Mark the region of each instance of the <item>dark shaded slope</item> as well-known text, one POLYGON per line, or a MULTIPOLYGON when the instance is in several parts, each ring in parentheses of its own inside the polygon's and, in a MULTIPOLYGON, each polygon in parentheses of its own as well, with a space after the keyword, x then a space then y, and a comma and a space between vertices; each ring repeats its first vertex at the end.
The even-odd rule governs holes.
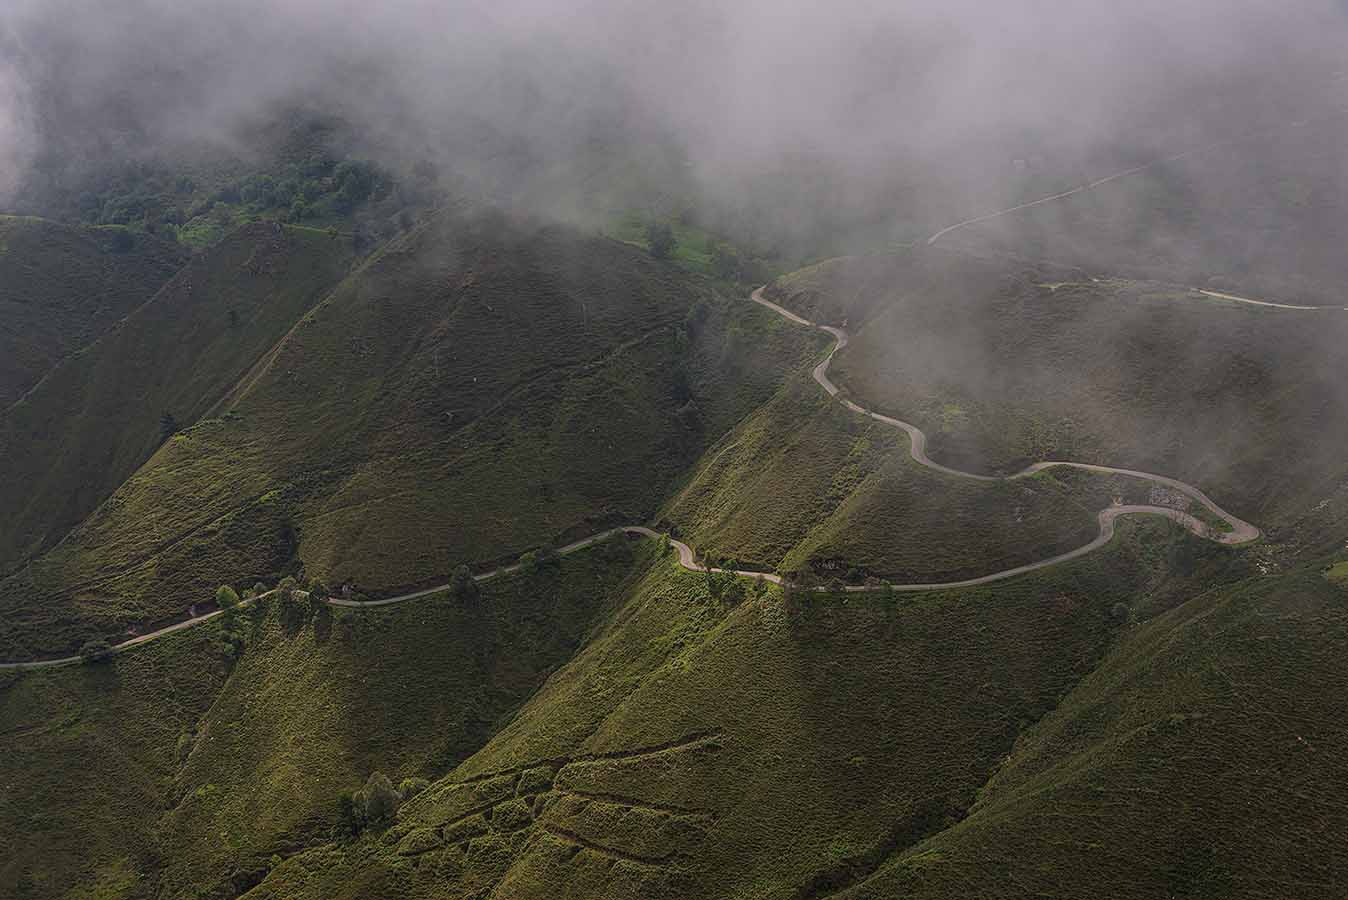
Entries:
POLYGON ((968 819, 881 868, 875 876, 841 898, 1085 897, 1326 898, 1341 896, 1348 866, 1341 836, 1348 827, 1348 766, 1340 749, 1348 735, 1348 680, 1341 660, 1348 641, 1348 591, 1313 569, 1196 597, 1176 610, 1134 629, 1052 715, 1025 736, 981 794, 968 819))
POLYGON ((771 314, 715 293, 708 284, 617 242, 491 215, 446 215, 396 241, 355 273, 242 379, 218 414, 169 442, 66 542, 4 583, 10 641, 23 633, 23 648, 60 651, 91 630, 105 631, 180 613, 223 581, 246 583, 303 565, 309 575, 379 593, 442 581, 456 564, 494 562, 547 542, 594 533, 604 524, 639 522, 649 516, 704 449, 777 388, 782 370, 801 365, 818 342, 799 330, 774 330, 766 341, 748 339, 771 314))
POLYGON ((188 264, 153 298, 96 342, 56 367, 25 399, 0 415, 0 468, 7 473, 0 485, 0 507, 7 511, 0 523, 0 561, 5 569, 50 545, 97 506, 163 442, 163 415, 169 414, 183 427, 194 422, 347 271, 350 242, 315 231, 260 224, 241 229, 221 244, 188 264))
POLYGON ((78 228, 34 218, 0 216, 0 411, 12 405, 65 357, 92 342, 127 314, 146 301, 187 261, 184 251, 174 243, 117 229, 78 228))

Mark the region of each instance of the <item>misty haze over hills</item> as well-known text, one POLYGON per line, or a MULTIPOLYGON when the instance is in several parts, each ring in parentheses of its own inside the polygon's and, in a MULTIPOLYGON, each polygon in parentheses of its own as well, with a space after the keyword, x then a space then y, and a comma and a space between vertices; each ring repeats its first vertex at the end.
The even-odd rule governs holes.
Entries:
POLYGON ((0 0, 0 900, 937 900, 1104 897, 1125 900, 1340 900, 1348 875, 1348 251, 1348 4, 1342 0, 1012 0, 692 0, 664 5, 613 0, 0 0))
MULTIPOLYGON (((944 224, 1182 151, 1332 113, 1346 105, 1344 11, 1338 4, 1269 2, 1019 3, 695 3, 657 8, 598 0, 577 5, 528 0, 494 5, 406 0, 377 5, 294 0, 275 3, 137 0, 119 5, 17 0, 0 13, 0 152, 11 202, 39 210, 50 196, 78 190, 89 173, 130 160, 188 160, 200 152, 254 156, 280 123, 310 116, 340 122, 340 140, 403 170, 429 158, 475 195, 579 218, 589 214, 576 178, 613 175, 614 158, 650 159, 643 147, 662 147, 675 164, 647 167, 636 200, 663 205, 690 192, 744 229, 759 211, 785 232, 810 233, 812 216, 842 228, 868 226, 872 236, 910 239, 944 224)), ((1260 165, 1276 165, 1261 147, 1260 165)))

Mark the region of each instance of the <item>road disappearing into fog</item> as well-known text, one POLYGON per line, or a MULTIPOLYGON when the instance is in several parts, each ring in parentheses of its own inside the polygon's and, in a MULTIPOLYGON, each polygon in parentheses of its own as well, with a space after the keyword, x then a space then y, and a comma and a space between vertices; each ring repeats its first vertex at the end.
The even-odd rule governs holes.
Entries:
MULTIPOLYGON (((1043 461, 1009 476, 994 476, 965 472, 936 463, 926 452, 927 438, 917 426, 871 411, 840 395, 840 389, 828 378, 828 369, 835 355, 849 343, 845 329, 814 323, 766 299, 760 287, 749 299, 796 324, 824 331, 836 340, 826 356, 813 370, 813 378, 826 392, 851 411, 905 432, 910 438, 910 455, 919 464, 947 476, 985 482, 1025 479, 1052 468, 1064 467, 1104 474, 1116 474, 1148 480, 1183 493, 1228 524, 1230 531, 1220 533, 1187 512, 1158 506, 1138 505, 1111 506, 1098 514, 1099 532, 1096 538, 1082 547, 1044 560, 966 580, 948 582, 846 586, 842 592, 917 593, 974 587, 994 583, 1079 558, 1107 545, 1114 536, 1117 519, 1131 515, 1152 515, 1166 517, 1197 535, 1224 545, 1240 545, 1260 538, 1261 530, 1222 509, 1201 490, 1176 479, 1133 470, 1065 461, 1043 461)), ((688 571, 727 574, 778 584, 784 583, 780 575, 746 570, 730 570, 700 565, 691 546, 669 537, 670 546, 677 551, 679 565, 688 571)), ((448 591, 449 583, 378 600, 362 601, 328 598, 328 606, 361 609, 394 605, 448 591)), ((210 621, 224 613, 216 610, 132 638, 109 649, 117 654, 158 638, 210 621)), ((558 555, 568 555, 623 533, 657 539, 668 537, 643 525, 615 527, 559 548, 558 555)), ((80 663, 78 655, 45 660, 0 663, 0 671, 50 668, 80 663)), ((479 584, 518 572, 525 567, 521 562, 473 576, 479 584)), ((240 608, 279 594, 274 590, 240 601, 240 608)), ((1213 295, 1224 299, 1241 300, 1227 295, 1213 295)), ((818 592, 829 592, 827 588, 814 588, 818 592)), ((1258 305, 1279 306, 1247 300, 1258 305)))
POLYGON ((814 380, 830 395, 851 411, 904 431, 910 437, 910 455, 920 465, 949 476, 984 482, 1011 481, 1027 478, 1053 468, 1070 468, 1102 474, 1117 474, 1150 481, 1181 492, 1203 506, 1230 526, 1230 532, 1217 532, 1189 514, 1158 506, 1124 506, 1112 507, 1100 513, 1101 536, 1090 545, 1062 556, 1027 566, 959 583, 893 586, 895 590, 928 590, 988 583, 1076 557, 1106 543, 1113 532, 1113 522, 1122 514, 1154 514, 1170 518, 1201 537, 1230 545, 1247 543, 1260 537, 1260 529, 1223 509, 1199 489, 1173 478, 1129 469, 1066 461, 1041 461, 1011 475, 997 476, 965 472, 934 462, 926 452, 927 440, 925 433, 915 425, 877 413, 839 395, 841 390, 828 378, 828 369, 835 355, 848 345, 848 335, 844 329, 815 324, 763 297, 763 287, 752 294, 753 301, 794 322, 824 331, 835 338, 835 343, 825 358, 813 371, 814 380))

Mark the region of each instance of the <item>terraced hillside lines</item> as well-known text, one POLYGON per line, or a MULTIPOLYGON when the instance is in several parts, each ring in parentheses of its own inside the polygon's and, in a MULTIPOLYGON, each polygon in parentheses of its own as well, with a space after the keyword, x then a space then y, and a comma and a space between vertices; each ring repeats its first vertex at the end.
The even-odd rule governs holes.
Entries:
MULTIPOLYGON (((965 472, 936 463, 926 454, 926 434, 912 424, 871 411, 847 398, 839 398, 840 390, 828 377, 829 366, 836 354, 848 345, 848 336, 845 330, 810 322, 763 297, 763 288, 759 288, 751 295, 754 301, 797 323, 817 328, 834 336, 835 344, 826 357, 814 370, 813 377, 828 393, 852 411, 900 429, 910 437, 910 454, 918 464, 950 476, 988 482, 1022 479, 1052 468, 1064 467, 1099 473, 1123 475, 1147 480, 1178 490, 1198 502, 1231 527, 1229 531, 1216 532, 1195 518, 1167 508, 1136 505, 1115 508, 1100 513, 1101 537, 1086 549, 1011 573, 1016 574, 1069 559, 1102 545, 1112 534, 1112 523, 1119 515, 1140 514, 1156 514, 1172 519, 1200 536, 1225 544, 1236 545, 1250 542, 1260 537, 1259 529, 1224 510, 1199 489, 1173 478, 1108 466, 1060 461, 1037 462, 1012 475, 994 476, 965 472)), ((989 578, 1011 577, 1008 573, 989 578)), ((986 583, 976 580, 965 584, 986 583)), ((914 589, 922 589, 926 586, 910 586, 914 589)))
MULTIPOLYGON (((656 869, 679 869, 696 853, 718 815, 712 808, 675 805, 612 793, 605 789, 605 762, 638 767, 656 759, 677 767, 680 754, 718 753, 722 746, 720 734, 695 733, 654 746, 535 760, 502 771, 443 782, 417 796, 400 813, 402 837, 395 852, 408 858, 455 845, 465 854, 472 839, 495 831, 510 833, 533 827, 548 841, 527 851, 547 856, 554 854, 553 843, 570 848, 570 856, 584 850, 604 859, 656 869), (605 821, 624 823, 617 833, 598 835, 595 827, 605 821)), ((528 857, 515 865, 529 867, 528 857)))
POLYGON ((394 777, 438 778, 484 744, 507 717, 582 646, 589 632, 623 602, 627 588, 657 559, 653 544, 597 547, 569 558, 565 566, 483 584, 481 605, 465 605, 446 598, 364 613, 338 610, 313 614, 273 600, 262 610, 244 608, 234 628, 247 636, 247 651, 235 660, 223 651, 215 623, 165 638, 99 665, 52 672, 0 673, 0 783, 0 830, 6 845, 0 860, 0 894, 9 900, 14 885, 33 884, 33 896, 195 897, 239 895, 267 869, 273 854, 287 855, 330 833, 340 792, 358 787, 376 767, 394 777))
POLYGON ((79 228, 35 218, 0 216, 0 415, 34 389, 61 361, 92 343, 157 292, 187 260, 181 247, 149 235, 135 235, 118 228, 79 228))
MULTIPOLYGON (((248 900, 346 900, 357 897, 507 896, 524 900, 673 900, 677 898, 798 897, 803 886, 833 886, 887 848, 906 849, 961 820, 1022 729, 1040 718, 1110 649, 1121 623, 1111 610, 1142 592, 1171 603, 1170 563, 1161 550, 1175 535, 1154 521, 1127 520, 1108 551, 1019 581, 891 603, 873 595, 787 612, 773 586, 732 607, 711 597, 705 580, 666 558, 643 575, 622 604, 484 747, 401 809, 397 824, 356 841, 306 848, 272 869, 248 900)), ((1220 554, 1219 569, 1241 568, 1241 559, 1220 554)), ((1199 545, 1186 531, 1179 542, 1199 545)))

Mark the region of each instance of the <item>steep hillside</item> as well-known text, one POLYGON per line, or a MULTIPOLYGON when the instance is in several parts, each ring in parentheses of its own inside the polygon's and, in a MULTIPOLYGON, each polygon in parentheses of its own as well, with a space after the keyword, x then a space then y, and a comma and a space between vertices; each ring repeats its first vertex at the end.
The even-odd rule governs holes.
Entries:
POLYGON ((720 442, 662 514, 682 539, 700 551, 766 571, 812 570, 819 577, 841 577, 854 584, 871 575, 897 583, 945 582, 973 578, 1035 562, 1085 545, 1098 534, 1097 514, 1115 502, 1176 504, 1197 513, 1185 496, 1172 496, 1141 479, 1053 469, 1023 480, 985 483, 935 472, 912 461, 907 434, 844 408, 803 373, 720 442))
POLYGON ((1127 602, 1147 592, 1165 604, 1175 588, 1164 577, 1171 538, 1165 527, 1129 527, 1124 541, 1091 560, 993 589, 925 596, 908 601, 819 599, 792 613, 783 608, 775 589, 728 609, 707 598, 704 580, 662 564, 645 577, 605 627, 480 752, 401 809, 397 826, 353 842, 311 848, 283 861, 249 898, 510 896, 515 898, 818 897, 848 883, 854 872, 963 819, 981 787, 1026 727, 1044 716, 1105 653, 1126 619, 1127 602))
POLYGON ((1116 280, 1095 281, 1077 271, 971 258, 941 251, 913 250, 831 262, 783 280, 771 292, 781 303, 824 321, 848 321, 854 339, 832 364, 831 377, 869 406, 918 424, 927 434, 933 459, 975 471, 1011 471, 1040 458, 1091 461, 1167 474, 1197 485, 1238 514, 1272 527, 1326 498, 1348 472, 1340 447, 1348 442, 1348 396, 1338 361, 1348 340, 1348 312, 1273 309, 1218 300, 1170 285, 1116 280))
POLYGON ((56 541, 102 502, 175 431, 194 422, 347 271, 350 242, 315 231, 258 225, 244 228, 213 250, 193 260, 152 298, 96 342, 63 362, 20 402, 0 414, 0 466, 10 475, 0 485, 0 504, 8 511, 0 525, 0 570, 7 570, 56 541))
POLYGON ((438 777, 480 747, 620 600, 628 580, 649 566, 654 547, 621 543, 567 557, 560 566, 485 584, 480 602, 469 606, 437 595, 407 606, 364 612, 329 611, 314 618, 276 603, 242 619, 249 647, 236 665, 221 653, 217 624, 182 632, 119 656, 105 666, 5 675, 0 685, 0 784, 0 833, 7 836, 0 885, 18 885, 18 896, 233 897, 263 876, 274 853, 287 854, 314 838, 326 840, 337 821, 339 793, 356 789, 375 768, 395 777, 438 777))
POLYGON ((140 874, 156 865, 151 833, 177 769, 179 740, 206 713, 227 676, 224 667, 212 654, 212 629, 196 629, 123 656, 109 666, 73 668, 42 675, 11 673, 0 674, 0 760, 0 828, 5 852, 0 855, 0 882, 7 897, 26 898, 64 897, 83 886, 86 896, 143 897, 140 874))
POLYGON ((983 790, 966 820, 918 846, 898 854, 872 878, 840 898, 1082 897, 1335 897, 1342 892, 1348 857, 1338 836, 1348 829, 1348 809, 1341 787, 1348 782, 1348 765, 1337 749, 1347 737, 1348 685, 1341 659, 1348 635, 1348 589, 1325 578, 1318 567, 1228 590, 1204 592, 1170 613, 1129 631, 1118 647, 1054 712, 1021 739, 983 790))
POLYGON ((226 580, 242 584, 302 567, 309 575, 374 593, 442 581, 455 565, 511 559, 532 547, 649 517, 704 449, 777 389, 783 371, 801 368, 822 342, 806 330, 763 328, 773 316, 622 243, 488 214, 445 215, 402 237, 361 266, 240 380, 208 418, 165 444, 62 544, 2 582, 0 640, 9 655, 61 651, 93 634, 178 615, 226 580))
POLYGON ((152 297, 186 259, 182 248, 146 235, 133 235, 120 229, 78 228, 34 218, 0 216, 0 411, 12 405, 65 357, 92 342, 126 315, 152 297))

